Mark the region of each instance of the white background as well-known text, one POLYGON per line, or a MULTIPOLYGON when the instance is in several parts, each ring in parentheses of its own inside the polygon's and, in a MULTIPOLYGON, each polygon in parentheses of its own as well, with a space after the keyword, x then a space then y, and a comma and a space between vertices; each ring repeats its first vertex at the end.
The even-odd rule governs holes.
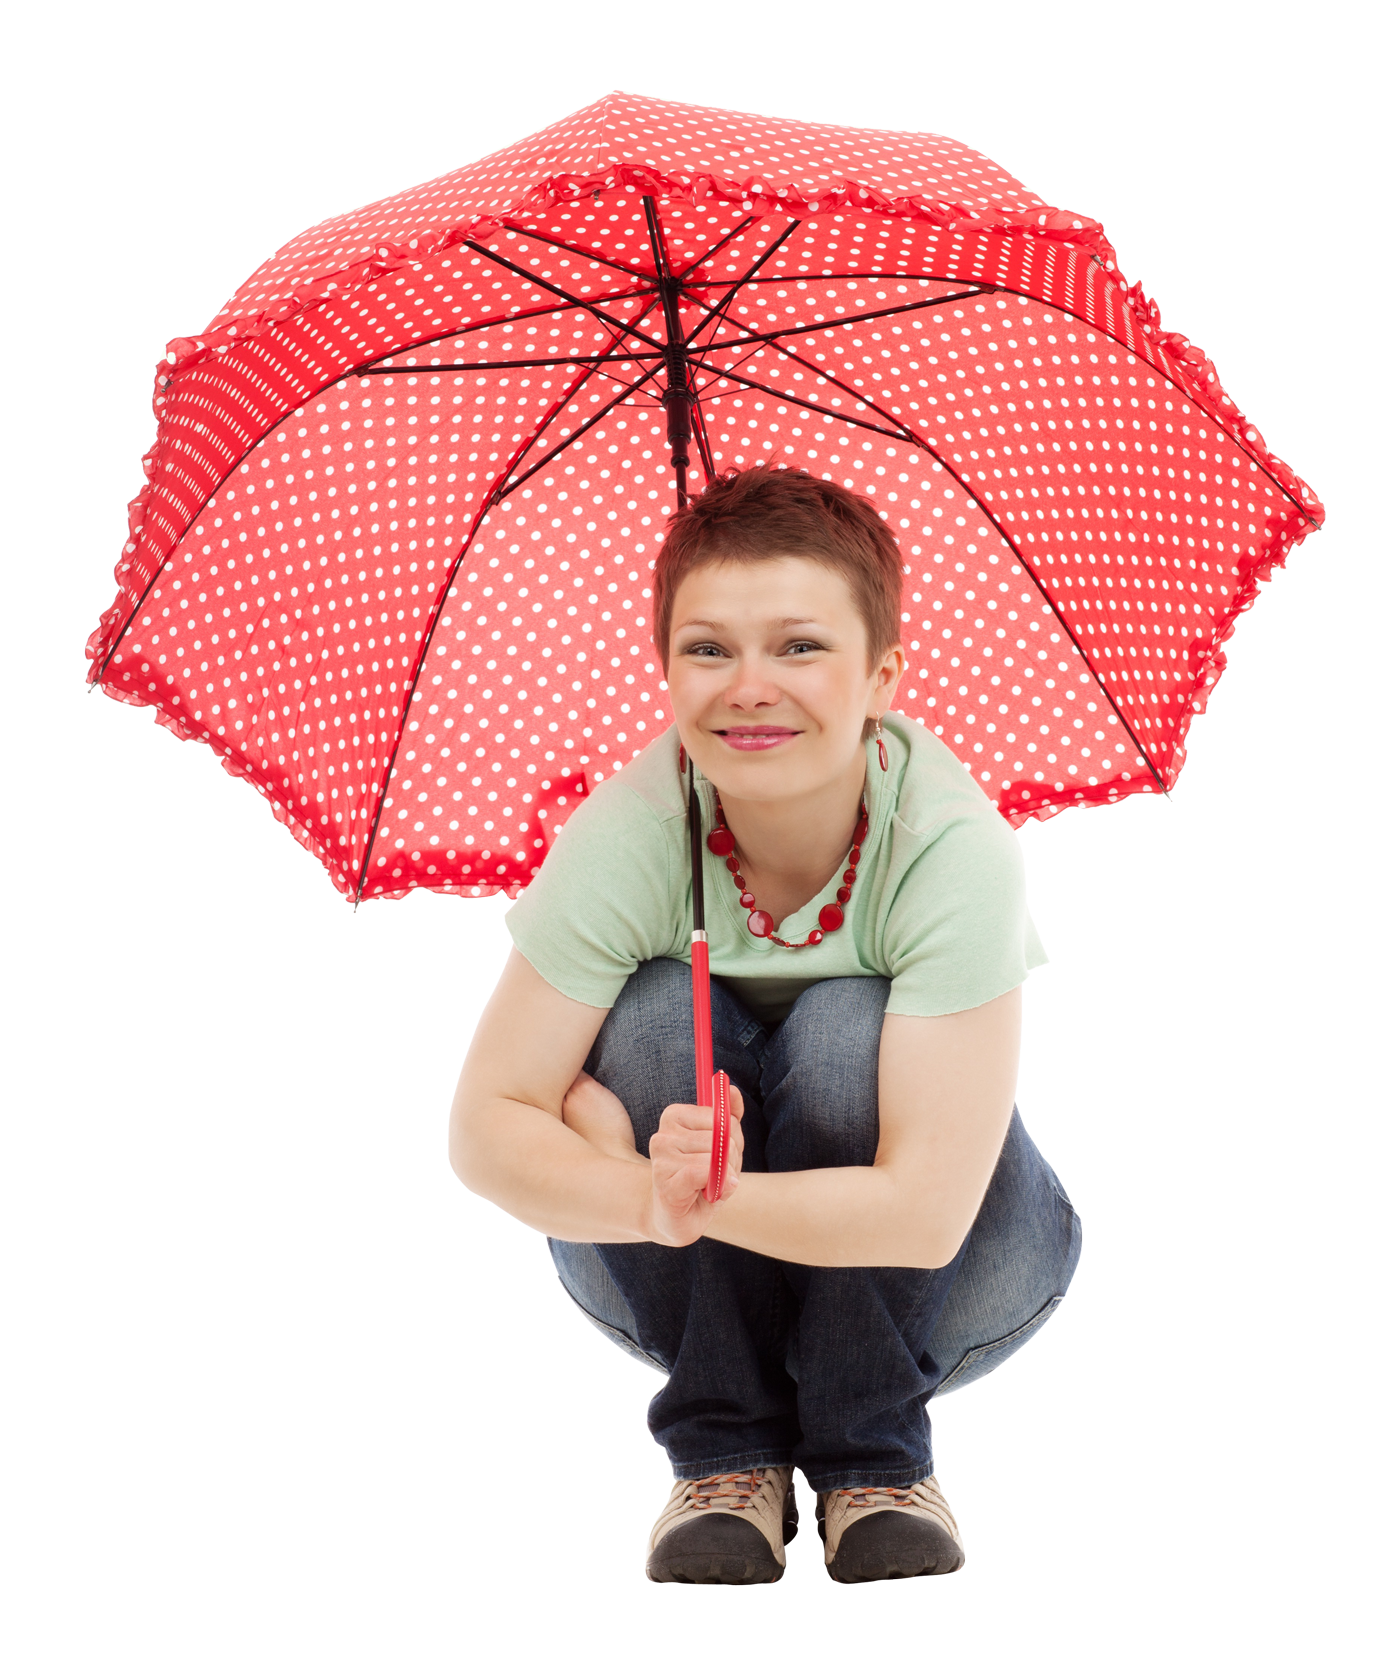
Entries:
POLYGON ((1380 494, 1389 432, 1393 193, 1380 174, 1383 47, 1353 5, 856 5, 569 6, 133 3, 28 9, 12 68, 5 368, 8 981, 3 1226, 4 1659, 15 1671, 315 1671, 790 1666, 1122 1671, 1375 1668, 1393 1508, 1382 1407, 1393 1391, 1394 1101, 1380 1050, 1393 996, 1394 540, 1380 494), (561 1294, 541 1240, 458 1186, 444 1161, 445 1114, 465 1044, 506 949, 501 903, 422 896, 352 912, 251 791, 137 711, 84 691, 83 642, 104 606, 149 439, 151 367, 170 336, 198 330, 248 272, 300 228, 483 155, 614 89, 802 119, 948 132, 999 160, 1048 200, 1104 219, 1124 267, 1218 363, 1226 386, 1331 509, 1241 622, 1178 791, 1025 828, 1033 908, 1053 962, 1030 979, 1020 1107, 1086 1222, 1080 1276, 1051 1328, 992 1378, 933 1406, 937 1468, 967 1537, 969 1564, 956 1578, 842 1589, 826 1580, 809 1516, 781 1588, 688 1590, 644 1581, 643 1542, 669 1483, 643 1419, 655 1379, 597 1337, 561 1294))

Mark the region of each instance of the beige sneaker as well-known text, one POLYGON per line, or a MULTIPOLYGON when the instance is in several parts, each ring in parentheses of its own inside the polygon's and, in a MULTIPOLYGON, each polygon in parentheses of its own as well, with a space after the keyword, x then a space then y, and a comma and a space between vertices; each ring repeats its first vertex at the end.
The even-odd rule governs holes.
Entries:
POLYGON ((950 1573, 962 1567, 964 1556, 957 1525, 933 1475, 906 1488, 848 1487, 817 1495, 819 1527, 825 1541, 824 1558, 829 1575, 838 1582, 846 1583, 950 1573))
POLYGON ((784 1544, 796 1534, 797 1518, 790 1466, 720 1474, 703 1479, 677 1481, 651 1535, 646 1568, 652 1581, 721 1584, 750 1584, 778 1581, 785 1570, 784 1544))

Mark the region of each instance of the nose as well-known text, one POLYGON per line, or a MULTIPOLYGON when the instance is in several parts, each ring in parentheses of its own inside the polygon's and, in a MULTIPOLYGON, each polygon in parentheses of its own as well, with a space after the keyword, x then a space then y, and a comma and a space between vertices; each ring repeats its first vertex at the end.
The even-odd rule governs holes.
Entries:
POLYGON ((737 661, 730 680, 723 694, 725 704, 732 709, 746 711, 773 706, 781 701, 781 690, 768 674, 764 657, 744 654, 737 661))

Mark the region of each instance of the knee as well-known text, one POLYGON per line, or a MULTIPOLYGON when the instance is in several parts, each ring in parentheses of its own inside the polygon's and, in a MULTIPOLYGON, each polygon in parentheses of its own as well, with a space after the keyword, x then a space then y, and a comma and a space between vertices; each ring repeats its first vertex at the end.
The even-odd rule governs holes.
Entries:
POLYGON ((770 1127, 768 1166, 781 1172, 814 1167, 870 1166, 874 1161, 879 1137, 878 1108, 879 1041, 889 983, 875 977, 823 981, 803 993, 773 1043, 765 1077, 765 1111, 770 1127))
POLYGON ((689 966, 664 957, 643 963, 629 978, 601 1028, 584 1068, 619 1098, 632 1118, 635 1142, 643 1154, 667 1104, 690 1101, 694 1090, 689 966))

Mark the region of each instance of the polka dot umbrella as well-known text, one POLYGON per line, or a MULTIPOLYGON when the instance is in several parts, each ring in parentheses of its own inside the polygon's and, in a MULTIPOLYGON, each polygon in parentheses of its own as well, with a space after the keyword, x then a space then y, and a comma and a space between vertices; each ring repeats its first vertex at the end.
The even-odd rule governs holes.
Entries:
POLYGON ((1294 542, 1321 524, 1323 508, 1222 391, 1212 364, 1123 279, 1099 224, 1047 205, 988 159, 945 137, 794 123, 615 94, 480 162, 310 229, 260 267, 199 337, 175 339, 156 374, 157 433, 117 574, 119 593, 89 642, 92 681, 216 751, 229 771, 250 781, 352 901, 424 888, 477 895, 526 885, 572 807, 669 723, 665 684, 649 638, 649 570, 675 497, 726 468, 777 460, 868 493, 897 532, 906 561, 904 708, 943 737, 1011 823, 1173 785, 1188 728, 1220 674, 1235 619, 1294 542))

